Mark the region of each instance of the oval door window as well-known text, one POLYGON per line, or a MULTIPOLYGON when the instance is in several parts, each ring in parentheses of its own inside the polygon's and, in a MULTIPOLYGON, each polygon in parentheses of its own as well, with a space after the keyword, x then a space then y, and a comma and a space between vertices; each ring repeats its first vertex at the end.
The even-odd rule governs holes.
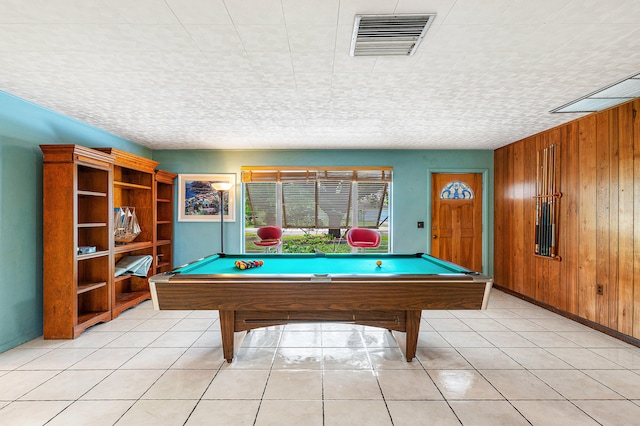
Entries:
POLYGON ((443 188, 440 193, 440 199, 448 200, 463 199, 474 199, 474 194, 470 186, 463 182, 459 181, 454 181, 446 184, 443 188))

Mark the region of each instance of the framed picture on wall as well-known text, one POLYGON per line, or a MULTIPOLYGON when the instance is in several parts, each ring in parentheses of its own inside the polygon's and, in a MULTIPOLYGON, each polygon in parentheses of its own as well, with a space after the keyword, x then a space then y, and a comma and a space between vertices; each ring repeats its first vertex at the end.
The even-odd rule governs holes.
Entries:
POLYGON ((180 174, 178 177, 179 195, 178 214, 178 221, 189 222, 219 222, 221 219, 221 210, 224 210, 224 221, 235 222, 235 206, 236 174, 180 174), (219 183, 230 188, 223 192, 222 207, 221 205, 220 192, 213 188, 215 186, 220 187, 219 183))

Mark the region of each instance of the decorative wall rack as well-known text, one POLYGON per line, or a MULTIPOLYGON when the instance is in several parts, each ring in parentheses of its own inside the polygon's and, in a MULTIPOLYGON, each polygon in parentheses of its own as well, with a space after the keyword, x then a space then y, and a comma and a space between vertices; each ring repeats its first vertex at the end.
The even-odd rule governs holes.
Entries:
POLYGON ((534 255, 561 261, 557 251, 557 238, 558 232, 557 221, 558 204, 559 198, 563 195, 557 190, 556 181, 557 172, 556 151, 556 145, 553 144, 548 147, 537 151, 537 166, 535 206, 535 244, 534 255))

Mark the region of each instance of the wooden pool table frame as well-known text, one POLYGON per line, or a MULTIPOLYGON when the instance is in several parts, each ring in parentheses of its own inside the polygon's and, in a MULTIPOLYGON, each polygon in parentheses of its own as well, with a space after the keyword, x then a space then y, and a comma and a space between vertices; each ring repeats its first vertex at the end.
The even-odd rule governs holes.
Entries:
POLYGON ((373 278, 369 276, 361 277, 298 276, 212 275, 197 275, 165 273, 156 275, 149 279, 154 308, 161 310, 218 310, 222 337, 223 355, 227 362, 232 362, 234 355, 234 333, 295 322, 335 321, 385 328, 393 332, 408 362, 415 358, 422 310, 477 310, 486 308, 492 284, 491 278, 480 274, 412 275, 398 275, 373 278), (404 332, 406 336, 398 336, 396 332, 404 332))

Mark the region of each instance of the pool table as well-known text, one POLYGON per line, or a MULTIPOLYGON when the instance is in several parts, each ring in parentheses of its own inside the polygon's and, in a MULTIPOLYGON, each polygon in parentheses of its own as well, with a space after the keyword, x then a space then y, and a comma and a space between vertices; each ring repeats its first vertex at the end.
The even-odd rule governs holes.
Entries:
POLYGON ((154 308, 161 310, 219 310, 223 355, 227 362, 232 362, 234 355, 234 333, 262 327, 298 322, 328 321, 353 323, 384 328, 393 332, 408 362, 415 356, 422 310, 484 309, 487 305, 492 283, 491 278, 425 254, 318 254, 217 254, 209 256, 162 274, 155 275, 149 279, 154 308), (237 260, 263 260, 262 266, 241 270, 235 264, 237 260))

